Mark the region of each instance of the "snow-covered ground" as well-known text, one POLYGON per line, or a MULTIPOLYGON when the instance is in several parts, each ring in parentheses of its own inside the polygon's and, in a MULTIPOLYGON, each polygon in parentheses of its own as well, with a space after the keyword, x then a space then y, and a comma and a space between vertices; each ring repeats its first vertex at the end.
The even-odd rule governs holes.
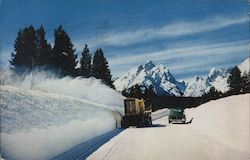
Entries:
POLYGON ((168 124, 167 116, 152 122, 155 124, 160 124, 153 127, 143 128, 129 128, 122 132, 98 149, 98 150, 88 157, 88 159, 93 160, 107 159, 110 160, 125 160, 129 159, 162 160, 168 159, 181 160, 231 160, 250 160, 250 148, 249 144, 250 140, 249 123, 249 107, 250 94, 245 94, 221 99, 204 104, 195 109, 190 109, 186 111, 188 119, 192 117, 194 118, 192 124, 168 124))
POLYGON ((123 97, 117 92, 102 84, 100 81, 93 78, 88 79, 80 78, 75 79, 67 77, 60 79, 46 77, 42 78, 38 73, 31 83, 27 76, 21 79, 13 81, 13 79, 8 81, 7 85, 0 87, 0 102, 1 130, 0 134, 1 142, 1 155, 4 159, 23 160, 46 160, 66 151, 77 145, 109 131, 114 130, 120 121, 120 117, 123 112, 123 97), (30 90, 31 86, 33 90, 30 90))
POLYGON ((168 116, 170 112, 170 109, 165 108, 163 109, 158 110, 154 112, 152 112, 151 118, 152 116, 152 120, 156 120, 161 118, 165 116, 168 116))
POLYGON ((202 134, 214 140, 219 143, 224 144, 227 146, 239 151, 243 154, 250 153, 250 94, 246 94, 244 95, 237 95, 209 102, 198 107, 194 109, 189 109, 185 110, 187 117, 195 117, 191 125, 191 126, 202 134))

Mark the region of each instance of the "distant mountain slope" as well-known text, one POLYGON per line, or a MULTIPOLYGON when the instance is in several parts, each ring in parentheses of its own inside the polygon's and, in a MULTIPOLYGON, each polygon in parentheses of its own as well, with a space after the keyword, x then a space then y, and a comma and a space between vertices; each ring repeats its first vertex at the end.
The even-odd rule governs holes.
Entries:
POLYGON ((220 69, 212 68, 209 73, 207 77, 201 77, 195 76, 193 80, 190 81, 187 85, 186 89, 184 93, 184 96, 189 97, 187 96, 196 97, 202 96, 205 93, 209 91, 211 87, 213 87, 217 90, 223 92, 223 93, 228 91, 229 90, 229 86, 227 81, 229 76, 230 70, 228 69, 220 69))
MULTIPOLYGON (((213 87, 217 90, 222 92, 223 93, 227 92, 229 89, 228 79, 230 74, 230 69, 227 68, 225 69, 212 68, 209 72, 208 76, 204 77, 200 77, 196 76, 188 83, 186 89, 184 93, 184 96, 189 97, 187 96, 197 97, 201 96, 205 93, 208 92, 211 87, 213 87)), ((241 64, 237 65, 241 72, 241 75, 248 74, 250 71, 249 63, 250 59, 250 58, 245 59, 241 64)))
MULTIPOLYGON (((211 87, 214 87, 215 89, 224 93, 228 91, 229 89, 228 79, 230 74, 230 68, 211 68, 207 76, 203 77, 195 76, 189 83, 181 82, 177 81, 166 67, 162 65, 155 65, 151 60, 145 64, 133 68, 114 82, 114 86, 116 87, 116 90, 120 91, 127 90, 133 86, 138 85, 144 87, 149 88, 149 86, 153 86, 158 95, 164 95, 192 97, 198 97, 209 91, 211 87)), ((248 58, 238 66, 242 73, 242 76, 250 72, 249 61, 250 63, 250 58, 248 58)))
POLYGON ((247 58, 247 59, 243 61, 239 66, 238 64, 238 68, 242 71, 241 72, 242 75, 247 74, 250 72, 250 58, 247 58))
POLYGON ((118 79, 114 82, 114 85, 118 91, 122 91, 131 87, 137 85, 149 88, 151 86, 154 88, 158 95, 168 95, 181 96, 183 93, 185 89, 185 83, 182 83, 177 81, 166 67, 162 65, 156 65, 151 61, 150 61, 146 63, 146 64, 135 67, 130 70, 124 75, 118 79))

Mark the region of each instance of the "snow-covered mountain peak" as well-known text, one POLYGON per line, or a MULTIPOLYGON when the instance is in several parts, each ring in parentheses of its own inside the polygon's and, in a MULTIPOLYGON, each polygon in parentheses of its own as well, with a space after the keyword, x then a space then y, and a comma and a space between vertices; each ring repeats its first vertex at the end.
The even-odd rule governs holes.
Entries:
POLYGON ((174 95, 178 96, 182 95, 183 89, 184 87, 185 89, 184 83, 179 83, 181 82, 176 81, 172 74, 170 72, 168 68, 167 68, 163 65, 155 65, 152 61, 148 61, 146 64, 135 67, 130 70, 125 74, 114 82, 114 84, 117 90, 120 91, 131 88, 132 86, 137 85, 148 88, 148 87, 152 85, 155 89, 158 94, 160 95, 165 94, 170 95, 174 95))
POLYGON ((208 76, 212 76, 218 73, 219 71, 219 69, 218 69, 214 67, 210 69, 209 72, 208 76))
POLYGON ((241 74, 241 75, 248 74, 250 71, 250 57, 247 58, 247 59, 243 61, 240 65, 238 65, 239 70, 240 68, 241 74))
POLYGON ((229 69, 225 68, 226 69, 215 68, 215 67, 211 69, 210 69, 209 73, 207 77, 207 80, 211 82, 216 81, 216 79, 221 78, 227 78, 229 74, 229 69))
POLYGON ((215 89, 224 93, 228 91, 229 89, 228 78, 230 74, 230 69, 226 68, 225 69, 217 68, 214 67, 210 69, 208 75, 204 77, 200 77, 196 76, 188 83, 184 94, 186 96, 190 96, 197 97, 201 96, 205 93, 209 91, 211 87, 214 87, 215 89))
POLYGON ((220 75, 222 72, 222 70, 214 67, 211 69, 210 70, 208 76, 209 78, 213 79, 220 75))
POLYGON ((203 79, 203 78, 196 75, 195 75, 193 79, 190 81, 197 81, 201 79, 202 81, 203 79))
POLYGON ((151 60, 147 62, 144 66, 145 70, 150 70, 155 67, 155 65, 151 60))
POLYGON ((196 75, 187 85, 184 93, 184 96, 187 96, 198 97, 202 95, 207 91, 210 86, 210 84, 203 78, 196 75))
MULTIPOLYGON (((228 91, 229 89, 228 79, 230 74, 231 69, 227 68, 218 68, 214 67, 209 70, 207 76, 202 77, 196 76, 191 80, 188 83, 178 82, 171 73, 168 68, 161 64, 155 65, 152 61, 148 61, 148 62, 142 65, 133 68, 113 83, 118 91, 122 91, 130 88, 135 85, 143 86, 144 87, 149 87, 151 84, 159 95, 166 94, 164 95, 187 96, 191 96, 198 97, 203 95, 203 94, 208 92, 211 87, 214 87, 215 89, 224 93, 228 91)), ((242 73, 242 75, 250 73, 250 58, 248 58, 238 66, 242 73)))

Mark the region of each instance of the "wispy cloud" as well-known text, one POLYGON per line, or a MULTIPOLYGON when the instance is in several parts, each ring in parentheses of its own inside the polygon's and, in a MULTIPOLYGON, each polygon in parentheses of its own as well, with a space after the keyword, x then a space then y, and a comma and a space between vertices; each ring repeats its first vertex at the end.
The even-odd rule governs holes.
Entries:
POLYGON ((244 40, 243 41, 231 42, 219 43, 221 44, 214 43, 208 42, 210 43, 196 44, 189 43, 186 45, 181 44, 179 47, 176 43, 175 46, 171 48, 166 48, 160 51, 144 53, 139 53, 123 54, 123 56, 121 56, 113 58, 111 57, 109 61, 111 65, 115 65, 134 64, 138 62, 139 59, 141 61, 139 62, 144 62, 149 60, 149 59, 157 61, 161 61, 165 60, 165 61, 180 57, 183 58, 190 58, 200 56, 205 57, 203 56, 209 55, 209 56, 225 54, 228 55, 240 52, 246 52, 248 47, 248 41, 244 40))
MULTIPOLYGON (((223 17, 214 17, 216 18, 212 18, 199 21, 185 21, 172 23, 161 27, 155 28, 143 28, 135 30, 123 31, 115 31, 107 33, 105 33, 99 38, 101 38, 100 42, 102 45, 117 46, 124 46, 140 42, 143 42, 159 38, 183 36, 217 30, 222 28, 231 26, 239 24, 246 23, 249 21, 248 17, 233 17, 229 18, 223 17)), ((88 43, 94 42, 92 43, 96 43, 96 38, 88 41, 90 42, 88 43)))
POLYGON ((182 42, 181 45, 176 44, 171 48, 166 48, 160 51, 143 53, 133 53, 117 57, 109 57, 109 63, 111 67, 115 72, 120 73, 117 71, 125 71, 125 67, 127 70, 136 65, 138 65, 149 60, 151 60, 165 64, 171 71, 177 74, 181 74, 183 72, 190 72, 190 76, 192 76, 192 72, 197 71, 203 69, 204 72, 205 68, 207 70, 214 65, 218 66, 221 61, 221 65, 229 64, 231 59, 239 58, 242 57, 246 57, 248 54, 248 43, 247 39, 242 41, 230 42, 226 42, 218 44, 213 42, 201 43, 202 44, 192 43, 187 43, 185 46, 182 42), (178 59, 178 61, 175 60, 178 59), (120 67, 123 66, 123 68, 120 67))

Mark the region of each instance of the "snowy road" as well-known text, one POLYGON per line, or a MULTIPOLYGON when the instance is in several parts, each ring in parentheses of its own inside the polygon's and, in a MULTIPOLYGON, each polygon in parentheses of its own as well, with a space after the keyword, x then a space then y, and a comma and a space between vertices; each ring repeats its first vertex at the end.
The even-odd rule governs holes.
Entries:
POLYGON ((214 160, 218 159, 223 160, 249 159, 248 155, 244 155, 239 151, 217 142, 204 135, 197 130, 193 129, 191 125, 171 124, 169 125, 167 122, 167 117, 164 117, 155 121, 154 120, 155 127, 143 128, 129 128, 125 130, 98 149, 98 150, 88 157, 88 159, 93 160, 103 159, 112 160, 155 160, 167 159, 172 160, 199 160, 203 159, 208 160, 214 160))
POLYGON ((67 151, 52 158, 51 160, 77 160, 86 159, 87 157, 101 146, 111 139, 113 137, 120 133, 124 129, 115 129, 102 135, 96 137, 74 147, 68 151, 67 151))

